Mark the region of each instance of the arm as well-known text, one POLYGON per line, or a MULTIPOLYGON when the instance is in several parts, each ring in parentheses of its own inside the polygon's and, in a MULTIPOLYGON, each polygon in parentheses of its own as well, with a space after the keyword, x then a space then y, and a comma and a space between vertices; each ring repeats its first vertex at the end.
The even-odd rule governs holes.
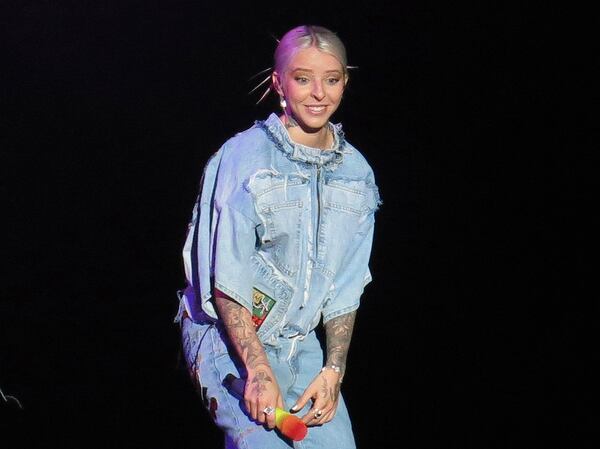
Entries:
POLYGON ((336 413, 339 397, 341 382, 346 369, 346 362, 356 316, 356 310, 332 319, 325 323, 327 354, 325 367, 315 378, 298 401, 293 409, 297 410, 303 407, 309 399, 313 400, 312 408, 301 418, 308 425, 319 425, 331 421, 336 413))
POLYGON ((215 301, 217 309, 238 358, 246 368, 247 376, 244 394, 244 401, 248 412, 253 419, 261 423, 266 423, 270 429, 275 427, 275 414, 266 416, 263 410, 268 406, 283 408, 283 401, 278 384, 270 366, 267 356, 261 343, 257 336, 250 312, 245 308, 215 288, 215 301))

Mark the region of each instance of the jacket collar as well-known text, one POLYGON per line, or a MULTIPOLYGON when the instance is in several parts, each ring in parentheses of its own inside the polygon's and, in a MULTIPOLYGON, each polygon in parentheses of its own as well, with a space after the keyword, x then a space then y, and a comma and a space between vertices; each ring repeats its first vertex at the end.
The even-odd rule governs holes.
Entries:
POLYGON ((269 138, 276 146, 281 151, 291 160, 322 166, 329 170, 334 170, 343 160, 344 155, 353 152, 347 147, 341 123, 336 124, 328 123, 333 132, 334 140, 333 147, 329 150, 324 150, 303 145, 292 141, 285 127, 279 118, 275 113, 271 113, 267 120, 263 121, 256 121, 254 125, 263 129, 269 138))

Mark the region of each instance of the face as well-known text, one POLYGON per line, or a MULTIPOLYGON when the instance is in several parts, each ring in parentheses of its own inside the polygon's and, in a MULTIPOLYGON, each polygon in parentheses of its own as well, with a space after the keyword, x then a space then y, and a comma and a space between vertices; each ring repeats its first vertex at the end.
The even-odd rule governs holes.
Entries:
POLYGON ((274 73, 274 84, 279 94, 285 98, 287 105, 287 113, 292 116, 305 132, 316 132, 324 127, 340 104, 346 81, 340 61, 330 54, 321 51, 314 47, 298 50, 282 74, 274 73))

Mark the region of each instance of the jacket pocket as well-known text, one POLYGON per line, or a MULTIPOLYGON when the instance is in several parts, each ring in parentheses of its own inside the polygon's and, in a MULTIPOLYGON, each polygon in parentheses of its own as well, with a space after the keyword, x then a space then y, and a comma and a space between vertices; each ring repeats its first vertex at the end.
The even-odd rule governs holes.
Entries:
POLYGON ((282 174, 269 170, 261 170, 254 175, 247 184, 255 203, 255 209, 262 223, 259 236, 259 249, 281 272, 291 277, 297 274, 300 261, 300 248, 302 237, 302 221, 307 197, 308 199, 307 178, 294 174, 282 174))
POLYGON ((340 267, 346 254, 348 247, 354 236, 359 230, 361 223, 372 218, 372 212, 377 208, 378 200, 377 187, 373 184, 368 183, 362 179, 338 179, 334 178, 326 181, 323 186, 322 195, 322 203, 319 230, 319 243, 317 259, 323 273, 329 277, 333 277, 340 267))

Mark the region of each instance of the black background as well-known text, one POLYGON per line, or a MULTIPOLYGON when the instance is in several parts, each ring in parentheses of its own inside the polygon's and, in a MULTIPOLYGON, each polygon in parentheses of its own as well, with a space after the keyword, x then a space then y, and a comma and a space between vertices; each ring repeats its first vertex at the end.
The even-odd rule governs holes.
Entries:
POLYGON ((0 338, 0 389, 23 403, 22 411, 11 401, 2 405, 2 447, 60 445, 64 447, 219 447, 221 440, 178 362, 178 333, 172 320, 177 308, 175 291, 184 285, 181 249, 204 162, 227 138, 278 108, 274 96, 257 106, 251 76, 271 65, 276 38, 300 23, 322 24, 336 31, 348 47, 351 85, 334 120, 343 122, 348 140, 361 150, 373 167, 384 203, 378 214, 371 268, 374 279, 364 293, 344 387, 359 447, 460 448, 592 447, 599 415, 588 411, 592 398, 574 392, 591 378, 592 359, 581 349, 597 329, 584 323, 597 312, 596 302, 577 303, 587 286, 582 277, 567 278, 568 270, 589 271, 580 250, 587 245, 585 224, 576 232, 567 232, 580 194, 569 182, 577 133, 565 127, 586 120, 582 111, 564 106, 574 88, 565 75, 584 65, 566 41, 566 12, 529 4, 467 5, 405 1, 394 5, 372 2, 357 6, 338 3, 252 3, 172 1, 48 1, 2 3, 2 167, 4 258, 0 338))

